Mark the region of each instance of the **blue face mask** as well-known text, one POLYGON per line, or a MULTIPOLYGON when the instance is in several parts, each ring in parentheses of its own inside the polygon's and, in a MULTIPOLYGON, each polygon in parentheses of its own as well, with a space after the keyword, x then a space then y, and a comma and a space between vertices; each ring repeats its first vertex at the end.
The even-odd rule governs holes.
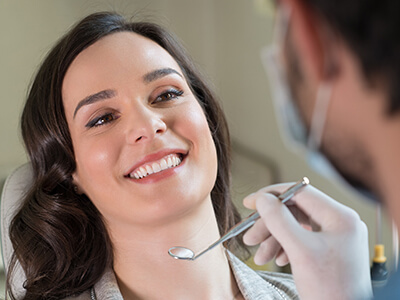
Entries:
POLYGON ((268 75, 281 135, 287 147, 296 153, 305 158, 311 168, 330 180, 350 191, 376 201, 376 197, 367 191, 350 185, 348 181, 340 175, 324 154, 319 151, 321 145, 322 137, 331 95, 331 85, 329 81, 322 82, 318 88, 315 105, 308 135, 305 125, 293 100, 289 85, 278 54, 282 53, 283 38, 286 38, 290 12, 286 11, 281 11, 278 15, 278 20, 275 30, 274 42, 269 46, 264 48, 261 53, 262 61, 268 75))

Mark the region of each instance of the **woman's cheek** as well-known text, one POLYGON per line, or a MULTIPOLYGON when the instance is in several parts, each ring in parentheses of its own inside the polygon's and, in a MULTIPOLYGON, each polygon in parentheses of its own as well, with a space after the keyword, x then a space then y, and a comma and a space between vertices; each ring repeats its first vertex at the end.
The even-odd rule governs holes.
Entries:
POLYGON ((178 118, 179 126, 181 130, 186 131, 190 134, 194 134, 198 137, 203 138, 209 135, 211 136, 210 131, 206 117, 203 110, 200 105, 196 99, 195 103, 191 103, 191 104, 181 116, 181 118, 178 118))
POLYGON ((210 171, 215 168, 216 170, 217 163, 217 159, 216 148, 210 130, 206 117, 199 103, 196 100, 196 105, 193 105, 190 110, 185 113, 185 122, 181 122, 181 127, 185 132, 185 136, 193 142, 194 148, 203 161, 208 167, 210 171))
POLYGON ((111 140, 105 143, 94 142, 88 139, 85 142, 81 143, 81 147, 77 148, 75 153, 77 162, 77 173, 80 179, 81 179, 82 189, 89 193, 97 189, 99 185, 107 185, 110 181, 110 177, 113 172, 113 165, 115 165, 117 161, 115 157, 115 143, 111 140), (93 186, 95 182, 96 186, 93 186))

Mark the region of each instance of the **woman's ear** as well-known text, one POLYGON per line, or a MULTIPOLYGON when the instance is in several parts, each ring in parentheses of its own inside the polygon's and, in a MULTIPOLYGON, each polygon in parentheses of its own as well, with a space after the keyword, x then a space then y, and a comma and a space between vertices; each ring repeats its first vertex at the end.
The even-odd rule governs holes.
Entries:
POLYGON ((83 194, 84 192, 80 185, 78 175, 75 173, 73 173, 72 176, 72 181, 74 192, 79 195, 83 194))

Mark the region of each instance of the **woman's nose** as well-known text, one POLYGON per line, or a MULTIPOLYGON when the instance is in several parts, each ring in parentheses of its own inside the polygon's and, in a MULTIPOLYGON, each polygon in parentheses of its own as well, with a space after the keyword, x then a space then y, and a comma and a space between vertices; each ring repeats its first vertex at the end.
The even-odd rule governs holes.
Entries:
POLYGON ((129 121, 130 123, 127 134, 127 143, 134 144, 140 142, 144 142, 149 141, 156 137, 159 134, 161 134, 166 131, 167 127, 161 115, 147 108, 142 108, 138 111, 137 109, 135 114, 131 117, 129 121))

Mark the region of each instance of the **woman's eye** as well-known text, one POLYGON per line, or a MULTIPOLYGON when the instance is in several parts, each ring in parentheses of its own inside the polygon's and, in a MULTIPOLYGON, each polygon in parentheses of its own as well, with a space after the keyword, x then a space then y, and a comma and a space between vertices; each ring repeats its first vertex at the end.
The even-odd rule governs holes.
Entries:
POLYGON ((153 103, 164 102, 174 99, 175 99, 183 95, 183 91, 181 90, 172 89, 165 92, 164 92, 158 96, 156 98, 153 103))
POLYGON ((116 119, 117 119, 115 115, 110 113, 109 113, 94 119, 87 124, 86 127, 90 128, 99 126, 104 125, 113 121, 116 119))

